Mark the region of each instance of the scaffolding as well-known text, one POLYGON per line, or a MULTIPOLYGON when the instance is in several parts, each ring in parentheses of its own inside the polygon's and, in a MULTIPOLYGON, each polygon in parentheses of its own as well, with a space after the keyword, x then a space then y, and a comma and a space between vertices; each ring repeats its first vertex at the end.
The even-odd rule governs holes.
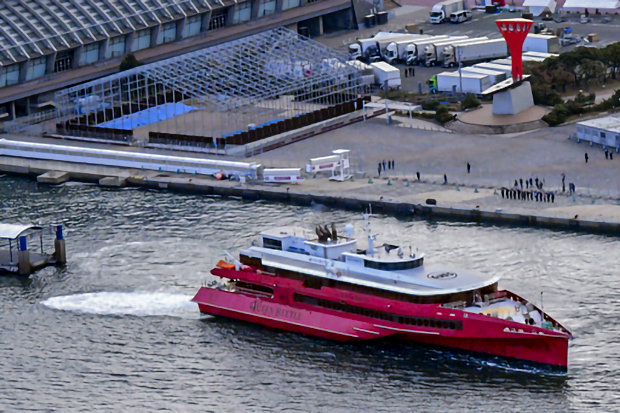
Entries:
POLYGON ((57 120, 59 127, 71 126, 86 129, 92 127, 115 131, 127 131, 134 139, 148 141, 149 137, 164 135, 208 137, 218 142, 239 134, 328 108, 335 108, 351 103, 363 95, 361 71, 345 63, 346 56, 286 28, 279 28, 165 60, 141 66, 57 92, 55 98, 57 105, 57 120))

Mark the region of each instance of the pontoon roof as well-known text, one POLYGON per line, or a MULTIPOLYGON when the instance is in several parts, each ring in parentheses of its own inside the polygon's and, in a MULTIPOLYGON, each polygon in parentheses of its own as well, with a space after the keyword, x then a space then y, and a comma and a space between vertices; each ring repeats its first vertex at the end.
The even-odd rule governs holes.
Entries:
POLYGON ((0 224, 0 239, 15 239, 19 237, 22 233, 30 229, 35 230, 41 229, 41 227, 36 226, 32 225, 20 224, 0 224))

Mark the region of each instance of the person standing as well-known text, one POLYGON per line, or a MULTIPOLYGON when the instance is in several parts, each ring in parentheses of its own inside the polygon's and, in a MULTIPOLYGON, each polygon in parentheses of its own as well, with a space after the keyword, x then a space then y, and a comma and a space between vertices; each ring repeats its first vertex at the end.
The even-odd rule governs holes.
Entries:
POLYGON ((382 169, 381 167, 381 163, 379 163, 378 166, 378 175, 380 178, 382 169))
POLYGON ((384 160, 382 161, 383 171, 387 170, 386 169, 386 161, 384 160))
POLYGON ((467 162, 467 172, 469 175, 471 168, 471 166, 469 162, 467 162))
POLYGON ((605 158, 608 159, 609 159, 609 151, 606 149, 604 153, 605 153, 605 158))
POLYGON ((534 188, 533 187, 533 179, 531 178, 529 179, 530 187, 534 188))
POLYGON ((519 179, 520 187, 522 190, 523 188, 523 179, 521 178, 519 179))
POLYGON ((562 178, 562 192, 565 192, 565 182, 566 174, 564 173, 563 172, 561 176, 562 178))
POLYGON ((585 162, 587 165, 588 161, 589 157, 588 158, 588 153, 585 153, 585 162))
POLYGON ((392 170, 396 169, 395 168, 395 160, 392 159, 391 163, 392 161, 392 170))
POLYGON ((420 172, 418 172, 420 171, 416 172, 417 180, 420 181, 420 172))
POLYGON ((444 172, 444 184, 447 184, 448 183, 447 178, 447 176, 444 172))
POLYGON ((504 198, 505 192, 504 193, 504 189, 502 186, 501 190, 501 194, 502 198, 504 198))
POLYGON ((609 154, 609 159, 612 160, 613 160, 613 151, 610 151, 609 154))

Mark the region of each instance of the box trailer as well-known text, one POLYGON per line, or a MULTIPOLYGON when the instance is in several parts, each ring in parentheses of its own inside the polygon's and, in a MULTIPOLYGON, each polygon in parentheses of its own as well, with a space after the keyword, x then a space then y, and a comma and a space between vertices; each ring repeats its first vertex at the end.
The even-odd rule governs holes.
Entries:
POLYGON ((523 52, 534 51, 532 52, 555 53, 559 53, 559 40, 557 36, 552 36, 537 34, 528 34, 524 42, 523 47, 523 52))
POLYGON ((447 1, 440 2, 434 5, 433 6, 430 13, 430 23, 434 24, 438 24, 448 22, 451 14, 460 10, 464 10, 465 8, 464 0, 445 0, 447 1))
MULTIPOLYGON (((416 41, 420 41, 432 38, 434 36, 426 35, 416 35, 416 37, 412 39, 400 40, 393 42, 386 47, 386 56, 387 54, 386 62, 391 64, 395 61, 406 61, 406 50, 407 46, 416 41)), ((441 36, 441 38, 447 38, 447 36, 441 36)))
POLYGON ((401 74, 399 69, 384 62, 378 62, 370 64, 373 68, 375 77, 375 84, 379 84, 384 91, 387 82, 388 90, 395 90, 401 88, 401 74))
POLYGON ((499 72, 503 72, 506 74, 506 78, 508 78, 512 76, 512 68, 511 66, 496 64, 492 63, 479 63, 472 66, 472 67, 477 68, 491 70, 499 72))
POLYGON ((390 47, 388 51, 388 47, 398 41, 416 40, 420 35, 412 34, 400 34, 397 35, 380 39, 377 41, 377 45, 381 58, 386 61, 388 60, 388 54, 394 55, 394 47, 390 47))
POLYGON ((442 92, 472 93, 477 95, 492 86, 488 75, 464 73, 459 74, 458 72, 443 72, 435 76, 436 80, 436 85, 437 91, 442 92))
POLYGON ((430 37, 417 39, 402 43, 403 44, 396 44, 388 46, 389 48, 396 47, 400 48, 401 54, 399 54, 399 59, 404 62, 408 65, 413 65, 417 63, 420 56, 422 52, 423 46, 436 41, 445 40, 452 38, 446 35, 439 35, 430 37))
POLYGON ((374 84, 374 72, 373 67, 369 65, 362 62, 358 60, 350 60, 345 63, 359 70, 361 70, 362 74, 362 84, 370 86, 370 85, 374 84))
POLYGON ((425 46, 423 53, 424 58, 420 59, 421 63, 428 67, 440 65, 443 61, 443 52, 447 47, 486 40, 488 40, 488 37, 468 38, 468 36, 457 36, 450 39, 440 41, 435 43, 431 43, 425 46))
POLYGON ((483 61, 500 57, 504 57, 508 55, 508 48, 505 39, 500 38, 471 43, 463 44, 451 47, 446 47, 443 52, 444 56, 443 67, 455 67, 459 62, 466 64, 478 61, 483 61))
POLYGON ((461 69, 461 73, 466 74, 480 74, 489 76, 490 81, 492 86, 502 81, 506 80, 507 76, 506 72, 474 67, 464 67, 461 69))

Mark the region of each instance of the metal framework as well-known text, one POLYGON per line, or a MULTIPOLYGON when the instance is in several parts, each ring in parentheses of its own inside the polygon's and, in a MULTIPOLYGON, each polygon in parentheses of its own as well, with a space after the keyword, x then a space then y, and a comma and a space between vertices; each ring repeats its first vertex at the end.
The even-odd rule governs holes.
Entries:
POLYGON ((346 56, 285 28, 279 28, 241 39, 139 67, 57 92, 55 98, 58 110, 58 121, 117 129, 133 129, 134 138, 146 138, 150 132, 225 138, 239 132, 353 100, 360 96, 362 91, 360 70, 346 63, 346 56))

